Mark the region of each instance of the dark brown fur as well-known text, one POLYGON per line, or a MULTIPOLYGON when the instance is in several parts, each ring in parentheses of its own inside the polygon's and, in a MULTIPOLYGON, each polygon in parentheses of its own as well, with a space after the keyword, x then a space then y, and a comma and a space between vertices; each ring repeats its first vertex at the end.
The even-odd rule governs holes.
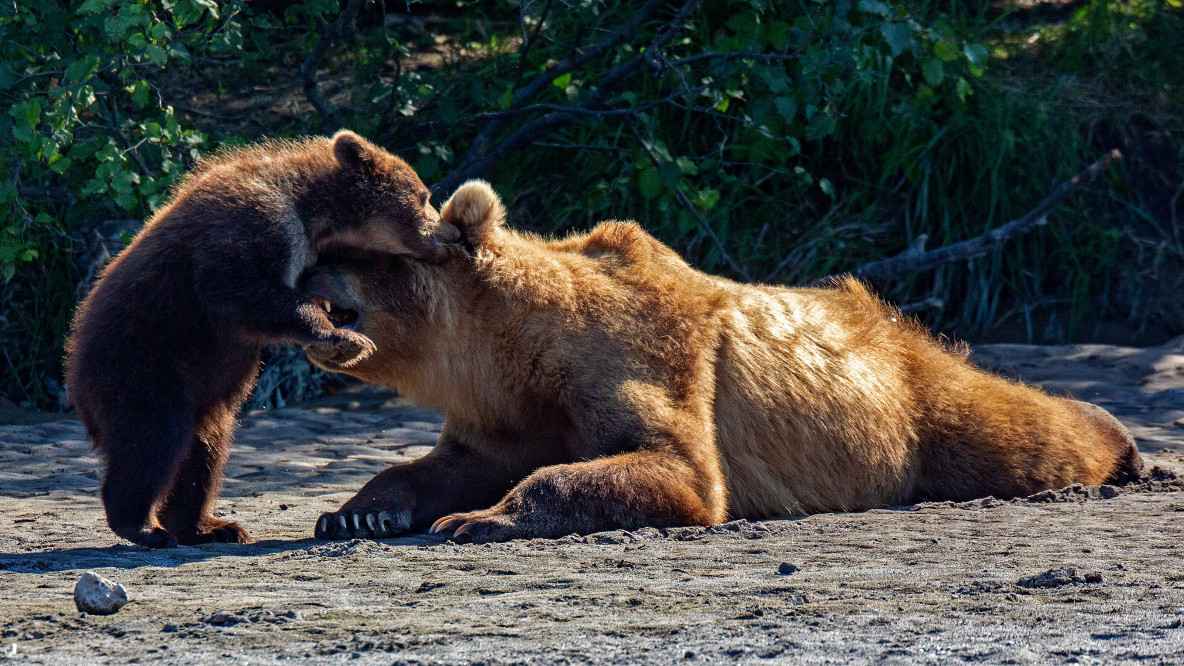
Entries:
POLYGON ((110 527, 122 537, 153 548, 216 541, 248 542, 249 536, 241 526, 211 516, 236 423, 236 413, 254 385, 263 345, 288 341, 318 347, 322 354, 346 365, 370 354, 374 343, 357 332, 335 327, 324 311, 294 289, 296 278, 323 250, 353 248, 432 259, 442 259, 444 248, 433 234, 452 241, 457 233, 427 203, 427 190, 407 163, 344 131, 333 138, 266 144, 226 153, 203 162, 177 189, 168 204, 149 220, 138 236, 105 270, 77 311, 67 349, 67 379, 70 396, 106 466, 101 492, 110 527))
MULTIPOLYGON (((315 270, 306 288, 336 305, 360 311, 362 330, 374 337, 379 351, 344 372, 390 385, 417 402, 444 410, 446 419, 439 444, 425 458, 381 472, 338 511, 320 517, 315 534, 331 538, 382 536, 429 526, 474 540, 544 537, 606 529, 714 523, 729 518, 760 518, 825 511, 857 510, 927 499, 1019 496, 1076 483, 1120 482, 1136 477, 1142 464, 1128 431, 1103 410, 982 372, 870 294, 862 284, 849 279, 822 290, 738 284, 697 272, 633 223, 604 223, 586 235, 550 242, 501 228, 502 206, 487 185, 464 185, 443 208, 443 218, 459 225, 471 247, 439 265, 397 260, 326 265, 315 270)), ((313 350, 310 356, 332 370, 341 367, 313 350)))

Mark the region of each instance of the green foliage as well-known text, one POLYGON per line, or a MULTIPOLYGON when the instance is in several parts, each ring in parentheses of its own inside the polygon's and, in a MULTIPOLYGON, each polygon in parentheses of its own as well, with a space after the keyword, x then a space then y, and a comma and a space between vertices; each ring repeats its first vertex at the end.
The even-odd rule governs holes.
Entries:
POLYGON ((163 201, 164 192, 183 172, 206 141, 202 132, 183 126, 160 86, 164 67, 179 67, 202 55, 230 49, 237 5, 203 0, 158 3, 123 0, 88 0, 80 3, 20 2, 0 13, 0 94, 8 110, 0 119, 0 276, 3 280, 0 342, 5 368, 0 392, 18 401, 46 406, 58 400, 61 344, 77 293, 84 293, 97 265, 126 242, 126 233, 163 201))
MULTIPOLYGON (((1128 156, 1101 186, 1055 211, 1047 227, 989 256, 876 286, 901 303, 937 298, 946 306, 926 315, 941 330, 974 336, 1000 320, 1023 325, 1030 340, 1078 336, 1104 313, 1153 323, 1156 303, 1133 284, 1180 268, 1184 249, 1171 187, 1184 180, 1183 59, 1176 57, 1184 23, 1178 0, 1090 1, 1050 21, 991 3, 788 0, 706 1, 663 42, 680 3, 673 3, 634 26, 601 53, 594 47, 635 14, 642 3, 604 3, 597 0, 429 0, 420 4, 368 2, 352 31, 346 28, 316 67, 320 89, 336 108, 332 124, 360 131, 407 158, 429 184, 464 174, 485 176, 508 198, 514 224, 558 234, 611 218, 634 218, 703 269, 766 282, 803 283, 900 252, 925 235, 930 248, 971 238, 1025 213, 1059 182, 1117 144, 1128 156), (468 171, 486 155, 549 117, 547 128, 476 174, 468 171), (1167 157, 1143 160, 1131 141, 1163 136, 1167 157), (583 65, 559 71, 564 60, 591 53, 583 65)), ((2 394, 20 402, 50 407, 59 395, 61 345, 73 305, 109 254, 117 252, 201 151, 269 136, 308 134, 332 129, 302 99, 300 65, 345 3, 321 0, 282 4, 245 2, 90 0, 80 3, 20 3, 0 16, 0 92, 9 111, 0 115, 0 212, 2 394)), ((325 380, 289 351, 272 350, 255 406, 276 406, 316 391, 325 380)))

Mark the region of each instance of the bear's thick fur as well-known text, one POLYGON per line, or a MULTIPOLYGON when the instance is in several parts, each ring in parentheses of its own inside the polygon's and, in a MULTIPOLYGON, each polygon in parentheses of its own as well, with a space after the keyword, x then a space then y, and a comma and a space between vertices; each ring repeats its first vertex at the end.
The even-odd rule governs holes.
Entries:
POLYGON ((1129 432, 1104 410, 982 372, 850 279, 820 290, 739 284, 698 272, 635 224, 608 222, 583 235, 552 242, 504 229, 502 206, 489 186, 476 181, 460 188, 442 210, 442 217, 460 227, 468 247, 438 266, 396 259, 330 264, 314 269, 305 288, 316 296, 358 313, 360 329, 376 341, 376 354, 346 369, 310 350, 324 367, 396 387, 413 401, 443 410, 446 422, 437 447, 425 457, 381 472, 338 511, 319 518, 316 535, 331 538, 382 536, 428 527, 478 541, 559 535, 617 528, 710 524, 728 519, 858 510, 917 501, 1021 496, 1074 483, 1114 483, 1138 477, 1141 461, 1129 432))
POLYGON ((458 230, 443 222, 428 203, 428 190, 406 163, 347 131, 332 138, 262 144, 206 159, 174 192, 169 203, 150 219, 134 241, 111 262, 77 310, 67 348, 68 392, 106 467, 101 493, 110 527, 122 537, 153 548, 216 541, 246 542, 250 537, 241 526, 211 516, 240 406, 255 383, 262 345, 287 341, 318 346, 322 354, 344 365, 373 351, 373 342, 357 332, 335 327, 326 313, 293 287, 302 270, 315 263, 318 253, 352 248, 436 260, 448 253, 440 239, 455 240, 458 230))

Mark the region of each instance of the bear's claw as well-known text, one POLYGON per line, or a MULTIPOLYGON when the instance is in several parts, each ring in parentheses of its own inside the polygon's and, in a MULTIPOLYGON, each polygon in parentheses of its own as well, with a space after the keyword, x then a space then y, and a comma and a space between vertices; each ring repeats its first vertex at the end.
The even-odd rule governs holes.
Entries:
POLYGON ((344 540, 354 538, 380 539, 396 536, 407 531, 410 526, 410 511, 395 512, 383 510, 381 511, 345 511, 334 513, 325 513, 318 519, 314 531, 314 536, 319 539, 334 540, 344 540))
POLYGON ((451 532, 450 540, 464 543, 481 543, 525 537, 529 533, 514 516, 496 507, 486 510, 454 514, 440 518, 431 527, 430 532, 436 534, 451 532))

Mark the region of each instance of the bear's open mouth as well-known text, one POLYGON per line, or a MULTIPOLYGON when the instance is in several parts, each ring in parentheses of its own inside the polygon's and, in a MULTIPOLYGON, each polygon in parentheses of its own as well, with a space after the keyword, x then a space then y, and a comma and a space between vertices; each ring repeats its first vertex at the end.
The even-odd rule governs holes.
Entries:
POLYGON ((360 314, 358 311, 336 304, 325 298, 316 295, 310 296, 311 300, 324 310, 328 319, 332 323, 335 328, 356 331, 360 322, 360 314))

